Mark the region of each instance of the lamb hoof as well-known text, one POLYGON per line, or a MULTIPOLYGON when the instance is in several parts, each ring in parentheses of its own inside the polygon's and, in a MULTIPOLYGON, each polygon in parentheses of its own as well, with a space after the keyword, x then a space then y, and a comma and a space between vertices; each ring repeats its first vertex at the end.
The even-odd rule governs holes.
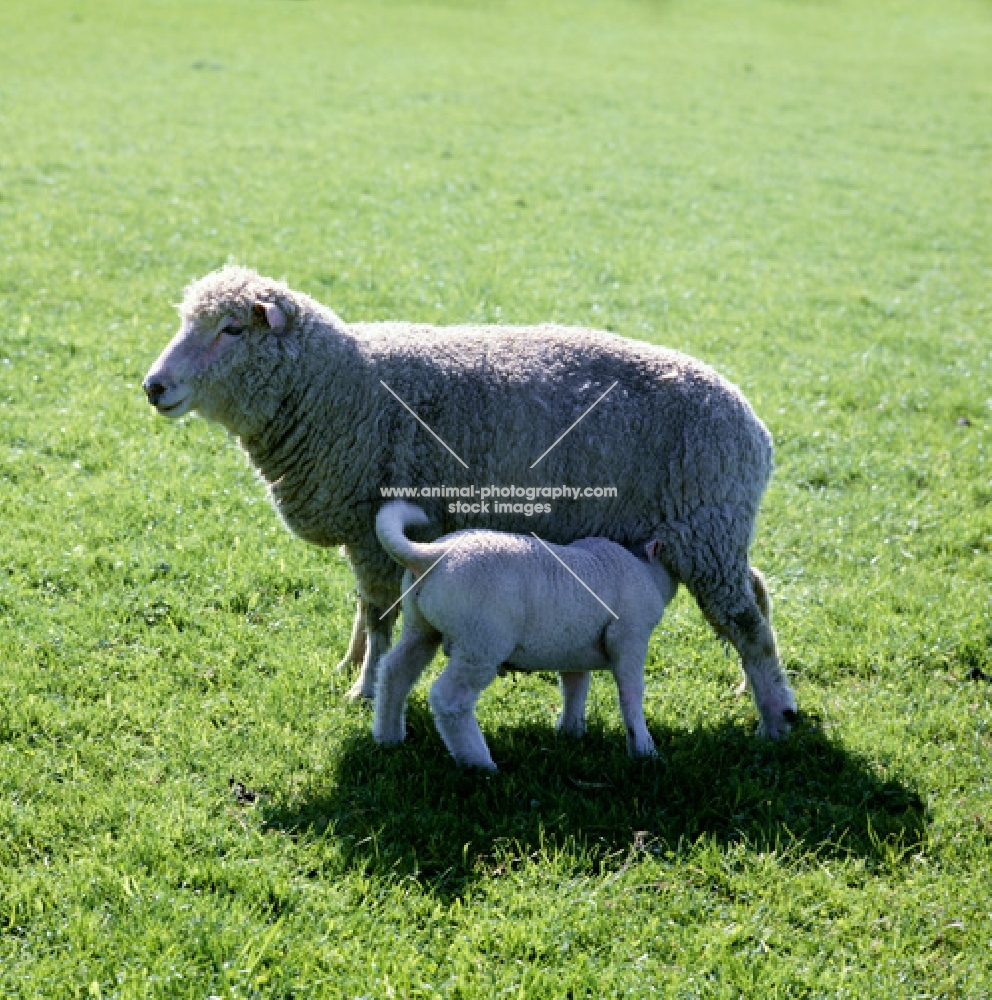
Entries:
POLYGON ((391 732, 377 731, 373 726, 373 739, 376 744, 382 746, 396 746, 405 742, 405 732, 401 731, 397 732, 391 732))
POLYGON ((774 741, 784 740, 789 734, 798 717, 797 710, 789 708, 784 710, 779 716, 771 720, 763 720, 759 727, 759 734, 774 741))
POLYGON ((584 721, 565 723, 559 719, 556 725, 556 730, 559 735, 574 739, 581 739, 585 733, 585 728, 584 721))
POLYGON ((653 740, 649 734, 645 734, 642 738, 636 739, 628 735, 627 748, 629 756, 634 759, 653 759, 658 757, 657 753, 653 740))
POLYGON ((475 760, 460 759, 456 758, 455 761, 458 767, 463 770, 475 771, 492 774, 496 773, 498 769, 494 761, 490 758, 487 760, 483 759, 475 760))

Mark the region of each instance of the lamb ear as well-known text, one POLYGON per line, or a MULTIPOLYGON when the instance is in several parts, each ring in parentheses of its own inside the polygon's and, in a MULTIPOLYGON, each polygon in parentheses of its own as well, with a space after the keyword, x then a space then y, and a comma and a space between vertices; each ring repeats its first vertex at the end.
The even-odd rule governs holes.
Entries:
POLYGON ((654 562, 658 560, 661 552, 661 544, 659 540, 653 540, 646 543, 644 547, 645 554, 650 562, 654 562))
POLYGON ((255 302, 253 309, 254 314, 259 318, 264 320, 267 326, 276 333, 280 333, 284 331, 286 326, 286 315, 277 304, 270 302, 260 300, 255 302))

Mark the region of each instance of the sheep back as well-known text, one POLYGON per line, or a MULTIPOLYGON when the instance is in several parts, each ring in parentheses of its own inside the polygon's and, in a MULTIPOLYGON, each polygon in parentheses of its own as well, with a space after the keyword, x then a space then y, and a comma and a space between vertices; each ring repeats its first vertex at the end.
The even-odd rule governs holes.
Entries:
MULTIPOLYGON (((263 439, 242 442, 271 486, 274 502, 291 529, 316 544, 374 545, 374 516, 385 500, 381 487, 449 485, 616 486, 615 499, 556 500, 551 515, 449 513, 449 500, 417 499, 434 521, 437 535, 469 526, 538 533, 559 544, 595 534, 628 545, 657 536, 663 542, 663 559, 678 576, 684 548, 707 522, 722 536, 721 544, 747 549, 759 503, 772 470, 772 438, 739 390, 706 365, 678 352, 592 330, 557 327, 433 327, 399 323, 340 325, 317 313, 303 331, 293 380, 263 439), (403 399, 468 466, 466 470, 406 411, 382 383, 403 399), (615 382, 613 390, 532 470, 531 464, 615 382)), ((393 578, 396 568, 383 554, 382 572, 393 578)))

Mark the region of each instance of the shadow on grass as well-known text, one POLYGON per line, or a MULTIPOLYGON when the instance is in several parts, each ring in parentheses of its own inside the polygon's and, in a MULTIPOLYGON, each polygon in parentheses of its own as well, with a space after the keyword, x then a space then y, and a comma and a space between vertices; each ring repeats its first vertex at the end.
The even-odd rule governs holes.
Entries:
POLYGON ((272 801, 266 809, 266 825, 290 833, 330 834, 344 846, 346 865, 376 874, 418 874, 442 892, 456 892, 481 871, 496 867, 498 859, 571 845, 593 865, 612 856, 625 855, 636 840, 671 849, 706 837, 725 845, 742 842, 759 851, 783 848, 883 862, 925 840, 926 809, 915 791, 896 781, 881 779, 867 761, 849 751, 814 724, 802 720, 787 742, 776 744, 756 738, 752 731, 731 723, 695 731, 653 729, 662 760, 645 762, 628 760, 621 739, 594 726, 581 742, 561 738, 548 726, 503 727, 486 735, 501 772, 492 776, 456 769, 444 748, 424 707, 412 703, 408 710, 408 741, 401 748, 378 748, 367 732, 350 740, 342 750, 330 782, 291 802, 272 801))

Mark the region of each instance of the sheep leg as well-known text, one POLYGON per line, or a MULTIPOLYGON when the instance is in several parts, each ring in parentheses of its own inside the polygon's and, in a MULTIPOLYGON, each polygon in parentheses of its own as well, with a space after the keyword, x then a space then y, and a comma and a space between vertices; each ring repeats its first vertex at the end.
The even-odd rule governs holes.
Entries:
POLYGON ((644 668, 647 652, 647 641, 610 636, 618 625, 611 625, 607 632, 607 651, 612 664, 612 671, 617 685, 619 705, 625 728, 628 754, 634 758, 656 757, 655 745, 647 726, 643 709, 643 702, 645 687, 644 668))
POLYGON ((365 699, 370 700, 375 697, 375 679, 380 660, 390 649, 393 627, 399 612, 398 606, 383 616, 383 610, 372 603, 367 603, 365 608, 366 620, 366 644, 365 655, 359 675, 346 696, 351 700, 365 699))
POLYGON ((560 733, 577 738, 581 737, 585 731, 585 718, 586 704, 591 678, 590 672, 562 672, 559 677, 562 696, 562 710, 555 726, 560 733))
POLYGON ((760 571, 753 567, 749 567, 749 572, 752 588, 756 602, 762 615, 770 625, 772 620, 771 601, 763 575, 760 571))
POLYGON ((401 568, 379 547, 374 535, 360 544, 345 546, 345 552, 356 578, 361 612, 364 617, 365 644, 362 665, 357 678, 347 694, 350 700, 373 699, 375 694, 375 677, 379 662, 391 645, 393 626, 399 614, 399 606, 392 603, 400 596, 401 568), (393 609, 385 615, 387 608, 393 609))
POLYGON ((464 767, 476 767, 490 771, 497 770, 475 715, 475 706, 482 691, 496 677, 499 666, 506 657, 501 657, 485 662, 471 660, 456 648, 446 668, 434 683, 429 696, 429 702, 438 732, 457 765, 464 767))
POLYGON ((337 665, 335 669, 339 672, 349 671, 352 667, 357 666, 363 662, 366 651, 367 608, 365 603, 360 597, 358 601, 348 648, 343 658, 337 665))
POLYGON ((394 744, 403 742, 406 734, 405 719, 405 704, 410 691, 435 654, 441 641, 441 635, 434 630, 415 627, 408 621, 409 613, 404 622, 404 630, 397 645, 385 656, 379 666, 376 686, 375 711, 372 731, 374 740, 380 744, 394 744))
POLYGON ((788 735, 797 714, 796 699, 781 665, 770 617, 770 602, 762 579, 745 566, 729 580, 692 588, 705 616, 718 635, 730 641, 739 653, 745 675, 761 719, 760 732, 772 739, 781 739, 788 735))
MULTIPOLYGON (((757 604, 763 616, 770 625, 771 622, 771 601, 763 575, 756 568, 750 567, 751 582, 757 604)), ((742 678, 734 693, 738 697, 746 693, 748 689, 746 673, 742 678)))

